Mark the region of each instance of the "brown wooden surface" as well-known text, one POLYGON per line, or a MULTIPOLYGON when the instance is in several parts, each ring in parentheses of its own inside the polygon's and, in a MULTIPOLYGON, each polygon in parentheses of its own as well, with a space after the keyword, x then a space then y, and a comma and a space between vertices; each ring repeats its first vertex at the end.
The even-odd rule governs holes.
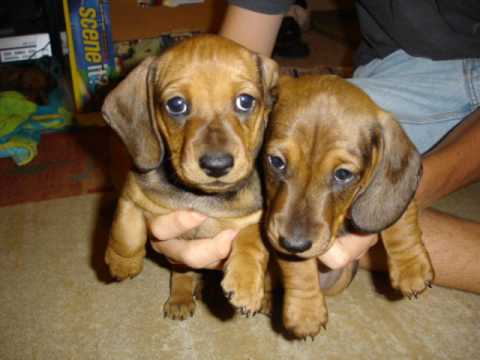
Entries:
POLYGON ((116 0, 111 2, 110 9, 113 40, 116 41, 131 40, 154 37, 166 32, 195 31, 216 31, 220 25, 226 6, 226 1, 220 0, 207 0, 200 4, 183 5, 173 8, 163 6, 143 7, 138 6, 136 0, 116 0))

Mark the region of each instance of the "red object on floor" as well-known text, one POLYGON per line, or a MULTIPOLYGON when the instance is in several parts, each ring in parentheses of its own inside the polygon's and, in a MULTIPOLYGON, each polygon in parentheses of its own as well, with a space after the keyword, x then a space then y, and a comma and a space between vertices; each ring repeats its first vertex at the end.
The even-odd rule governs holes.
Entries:
POLYGON ((0 206, 31 202, 78 195, 113 190, 112 182, 109 176, 110 159, 109 144, 109 138, 112 134, 110 128, 104 127, 91 127, 72 130, 68 132, 46 134, 42 135, 38 150, 38 155, 32 162, 24 166, 17 166, 11 159, 5 158, 0 159, 0 206))

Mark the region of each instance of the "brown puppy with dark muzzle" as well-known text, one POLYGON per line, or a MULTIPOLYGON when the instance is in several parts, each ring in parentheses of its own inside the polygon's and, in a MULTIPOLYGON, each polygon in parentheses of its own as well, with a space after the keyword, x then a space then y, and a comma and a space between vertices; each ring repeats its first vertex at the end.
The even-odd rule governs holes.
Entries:
MULTIPOLYGON (((267 192, 266 231, 270 242, 277 252, 285 289, 283 316, 285 327, 298 337, 315 336, 327 321, 327 312, 323 295, 320 289, 316 257, 328 250, 337 236, 350 232, 380 233, 387 252, 392 285, 408 297, 421 293, 434 277, 429 256, 422 242, 417 217, 417 210, 413 199, 421 173, 421 159, 415 148, 393 117, 381 109, 359 88, 336 76, 306 76, 298 79, 282 78, 279 83, 279 95, 267 132, 265 143, 266 188, 267 192)), ((342 279, 342 287, 348 286, 350 279, 342 279)))
MULTIPOLYGON (((147 222, 149 218, 181 209, 191 209, 209 216, 200 227, 186 234, 185 239, 213 237, 223 229, 242 229, 234 241, 232 250, 226 265, 222 286, 232 304, 248 314, 258 310, 263 296, 263 280, 268 254, 260 238, 259 221, 262 210, 261 186, 255 167, 256 157, 262 144, 264 132, 272 105, 271 92, 277 81, 278 73, 277 65, 272 60, 253 53, 229 40, 213 35, 193 37, 178 44, 159 57, 146 59, 107 97, 103 107, 103 115, 112 128, 119 134, 129 151, 135 166, 129 174, 118 203, 105 258, 112 275, 120 280, 135 276, 142 271, 147 237, 147 222)), ((184 319, 193 314, 195 279, 192 271, 172 271, 170 297, 164 307, 165 315, 174 319, 184 319)))

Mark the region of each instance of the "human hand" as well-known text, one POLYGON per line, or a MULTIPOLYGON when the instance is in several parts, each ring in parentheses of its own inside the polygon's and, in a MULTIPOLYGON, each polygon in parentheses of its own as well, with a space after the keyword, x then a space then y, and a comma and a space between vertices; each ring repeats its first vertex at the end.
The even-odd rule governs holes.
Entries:
POLYGON ((375 234, 364 235, 350 234, 348 235, 337 238, 333 244, 327 252, 318 257, 321 262, 332 269, 340 269, 352 262, 359 259, 367 253, 369 249, 377 243, 379 235, 375 234))
POLYGON ((189 240, 178 239, 182 234, 201 225, 207 219, 206 215, 186 210, 179 210, 166 215, 155 217, 149 223, 150 230, 155 238, 151 240, 151 245, 154 250, 166 256, 171 262, 184 264, 193 269, 222 269, 224 261, 228 256, 230 252, 233 240, 239 231, 232 230, 224 230, 212 238, 189 240))
MULTIPOLYGON (((163 254, 172 262, 184 264, 195 269, 222 269, 224 263, 230 252, 233 240, 239 231, 225 229, 213 238, 189 240, 177 239, 180 235, 200 225, 207 219, 206 215, 186 210, 179 210, 166 215, 153 218, 150 222, 150 229, 155 238, 151 242, 152 248, 156 251, 163 254)), ((341 269, 351 262, 360 259, 378 240, 378 235, 355 235, 351 234, 337 238, 331 248, 317 259, 332 269, 341 269)))

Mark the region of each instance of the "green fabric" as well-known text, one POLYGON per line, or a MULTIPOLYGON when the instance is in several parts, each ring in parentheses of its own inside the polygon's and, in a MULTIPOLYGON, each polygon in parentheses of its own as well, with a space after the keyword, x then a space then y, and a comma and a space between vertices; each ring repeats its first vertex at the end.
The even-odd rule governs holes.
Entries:
POLYGON ((38 106, 26 98, 20 93, 13 91, 7 91, 5 92, 0 92, 0 157, 10 157, 15 161, 17 165, 24 165, 30 162, 37 154, 37 145, 40 140, 41 133, 47 131, 59 130, 71 124, 72 118, 72 114, 63 107, 60 100, 60 96, 54 91, 49 98, 52 104, 45 106, 38 106))
POLYGON ((30 115, 34 113, 37 109, 37 105, 34 103, 28 100, 20 93, 13 91, 0 92, 0 138, 12 133, 23 123, 27 121, 30 115))

